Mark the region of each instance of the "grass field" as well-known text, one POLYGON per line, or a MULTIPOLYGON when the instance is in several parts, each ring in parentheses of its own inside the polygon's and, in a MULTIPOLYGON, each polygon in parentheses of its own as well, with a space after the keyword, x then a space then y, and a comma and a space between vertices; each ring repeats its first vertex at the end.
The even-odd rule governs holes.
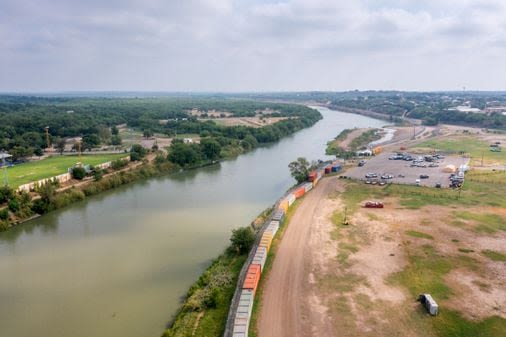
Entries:
POLYGON ((68 168, 72 166, 77 162, 80 161, 84 164, 95 165, 113 160, 127 156, 126 154, 102 154, 98 155, 82 155, 80 160, 77 156, 53 156, 43 160, 24 163, 7 169, 8 180, 11 187, 15 188, 23 184, 54 176, 61 174, 66 173, 68 168))
POLYGON ((491 163, 506 162, 506 151, 500 152, 494 152, 490 151, 489 143, 471 136, 456 136, 452 138, 436 139, 428 140, 417 145, 417 148, 428 149, 426 148, 449 152, 463 152, 471 156, 471 165, 481 165, 482 154, 483 156, 484 163, 491 163))

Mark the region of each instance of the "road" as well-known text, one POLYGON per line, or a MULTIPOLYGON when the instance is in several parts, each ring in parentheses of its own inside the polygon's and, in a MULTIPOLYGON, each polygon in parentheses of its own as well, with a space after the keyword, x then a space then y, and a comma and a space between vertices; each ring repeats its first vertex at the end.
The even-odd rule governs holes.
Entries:
POLYGON ((337 177, 323 178, 315 189, 305 197, 293 216, 285 232, 277 251, 273 266, 268 276, 263 293, 262 306, 260 310, 260 317, 258 325, 258 337, 289 337, 308 336, 309 327, 304 322, 307 313, 304 312, 308 280, 308 272, 311 256, 308 252, 312 221, 321 200, 333 190, 337 182, 337 177))

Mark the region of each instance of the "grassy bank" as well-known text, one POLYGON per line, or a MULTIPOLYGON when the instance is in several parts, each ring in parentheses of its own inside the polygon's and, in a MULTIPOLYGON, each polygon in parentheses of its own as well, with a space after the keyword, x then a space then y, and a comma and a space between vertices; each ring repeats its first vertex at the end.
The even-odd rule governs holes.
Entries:
MULTIPOLYGON (((170 173, 176 171, 177 167, 169 162, 158 164, 146 163, 137 168, 115 173, 96 181, 91 181, 84 185, 79 187, 73 187, 61 192, 57 192, 57 186, 51 184, 47 184, 41 187, 38 191, 40 198, 32 200, 28 194, 24 193, 14 196, 17 206, 13 209, 9 203, 10 212, 15 214, 15 219, 9 218, 0 218, 0 231, 7 230, 11 226, 24 220, 29 218, 35 214, 44 214, 54 210, 62 208, 78 201, 84 200, 85 198, 132 182, 138 180, 170 173)), ((7 212, 6 208, 1 212, 7 212)))
POLYGON ((185 337, 189 336, 202 337, 219 337, 223 334, 231 300, 233 296, 240 271, 246 259, 247 255, 238 255, 229 248, 227 251, 217 258, 212 263, 200 277, 191 287, 181 308, 170 327, 163 333, 163 337, 185 337))

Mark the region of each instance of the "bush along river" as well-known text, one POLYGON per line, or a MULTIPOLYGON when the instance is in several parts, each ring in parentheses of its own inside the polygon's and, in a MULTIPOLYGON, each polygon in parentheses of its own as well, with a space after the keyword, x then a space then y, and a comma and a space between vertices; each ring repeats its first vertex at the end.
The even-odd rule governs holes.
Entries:
POLYGON ((271 205, 294 183, 287 166, 290 161, 302 156, 312 160, 325 158, 326 142, 348 127, 382 127, 386 122, 363 116, 334 111, 318 107, 324 118, 311 127, 300 131, 269 146, 256 149, 235 159, 210 166, 128 184, 34 219, 0 234, 0 335, 12 337, 44 336, 59 337, 97 337, 110 336, 133 337, 157 337, 161 335, 169 318, 176 313, 181 305, 181 299, 213 258, 221 254, 228 245, 231 230, 248 224, 263 210, 271 205))

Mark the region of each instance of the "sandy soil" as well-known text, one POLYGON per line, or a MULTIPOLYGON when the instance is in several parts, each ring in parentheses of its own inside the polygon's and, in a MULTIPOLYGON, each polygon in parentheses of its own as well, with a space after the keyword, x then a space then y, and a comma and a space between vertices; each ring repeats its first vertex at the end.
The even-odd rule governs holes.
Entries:
POLYGON ((318 186, 310 193, 306 197, 293 216, 289 225, 278 248, 277 254, 263 292, 263 299, 258 328, 260 337, 294 337, 307 335, 307 329, 314 324, 307 324, 308 317, 301 312, 306 312, 305 304, 308 281, 308 264, 309 260, 308 251, 308 241, 316 211, 319 207, 320 201, 329 194, 336 182, 336 178, 322 179, 318 186))

